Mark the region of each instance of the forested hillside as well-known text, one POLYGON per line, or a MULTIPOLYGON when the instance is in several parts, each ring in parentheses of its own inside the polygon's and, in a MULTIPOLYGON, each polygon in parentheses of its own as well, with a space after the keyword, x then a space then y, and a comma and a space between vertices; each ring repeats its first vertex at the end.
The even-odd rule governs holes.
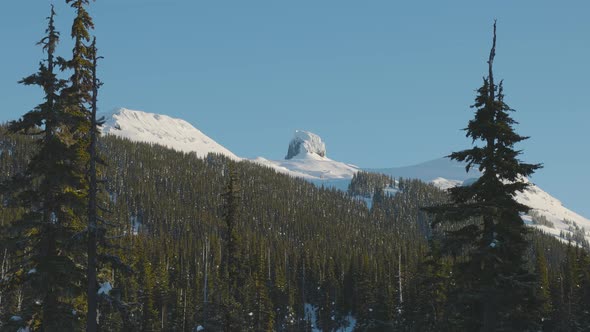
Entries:
MULTIPOLYGON (((105 136, 98 144, 108 167, 103 167, 107 190, 100 197, 108 211, 104 218, 116 226, 109 229, 108 237, 114 240, 115 252, 133 271, 121 271, 105 267, 100 270, 99 279, 113 287, 108 293, 119 302, 100 301, 100 329, 111 331, 191 331, 201 325, 207 330, 304 331, 313 327, 328 331, 349 326, 361 331, 408 330, 440 330, 452 315, 452 303, 445 303, 446 294, 460 290, 460 285, 454 284, 451 263, 455 258, 448 256, 434 260, 428 249, 428 238, 438 238, 430 232, 429 219, 419 208, 447 201, 446 194, 433 186, 416 180, 399 180, 397 195, 377 197, 369 210, 364 203, 340 191, 325 189, 248 162, 235 162, 221 156, 211 155, 204 159, 155 146, 105 136)), ((587 326, 590 285, 590 260, 586 252, 539 234, 532 234, 534 244, 528 251, 530 270, 548 271, 539 281, 539 291, 546 295, 547 307, 545 319, 568 331, 575 324, 580 328, 587 326), (540 247, 544 255, 537 254, 540 247)), ((3 276, 8 270, 20 270, 20 277, 25 278, 32 273, 12 253, 0 247, 2 254, 1 317, 6 331, 20 322, 10 319, 28 302, 37 301, 29 289, 5 287, 11 282, 3 276)), ((0 166, 2 181, 22 171, 34 145, 29 138, 8 134, 2 127, 0 166)), ((12 208, 9 198, 4 195, 0 222, 4 228, 22 212, 21 208, 12 208)))

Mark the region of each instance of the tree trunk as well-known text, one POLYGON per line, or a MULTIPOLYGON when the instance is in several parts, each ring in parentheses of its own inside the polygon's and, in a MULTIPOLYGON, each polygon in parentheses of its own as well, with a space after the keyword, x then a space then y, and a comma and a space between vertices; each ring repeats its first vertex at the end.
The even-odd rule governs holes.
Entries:
MULTIPOLYGON (((497 324, 497 314, 496 316, 497 306, 494 287, 494 280, 496 272, 493 263, 493 258, 490 253, 483 258, 483 273, 482 277, 483 287, 483 294, 485 294, 482 299, 482 326, 481 331, 484 332, 495 331, 497 324)), ((494 249, 489 246, 494 240, 494 221, 492 216, 485 216, 484 219, 483 246, 482 250, 487 251, 494 249)))

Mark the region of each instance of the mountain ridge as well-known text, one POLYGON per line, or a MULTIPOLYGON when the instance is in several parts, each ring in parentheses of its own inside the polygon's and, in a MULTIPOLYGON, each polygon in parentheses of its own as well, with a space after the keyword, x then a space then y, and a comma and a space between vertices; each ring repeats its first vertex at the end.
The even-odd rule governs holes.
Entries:
MULTIPOLYGON (((444 158, 438 158, 419 164, 401 167, 363 169, 357 166, 330 159, 326 155, 326 147, 320 136, 307 131, 297 130, 289 145, 287 156, 284 160, 270 160, 263 157, 248 159, 239 157, 203 133, 185 120, 173 118, 169 116, 121 108, 107 116, 105 124, 102 128, 104 134, 116 135, 132 140, 162 145, 172 149, 184 152, 194 152, 200 157, 204 157, 209 153, 219 153, 238 161, 247 161, 271 168, 278 172, 305 179, 319 185, 331 186, 344 190, 354 175, 361 170, 389 175, 395 177, 414 178, 431 183, 443 190, 458 185, 465 185, 479 177, 479 171, 472 169, 467 173, 463 164, 444 158)), ((573 234, 581 229, 584 238, 590 241, 590 220, 563 206, 560 200, 552 196, 533 183, 528 190, 515 196, 519 202, 531 207, 534 212, 522 218, 525 222, 559 238, 565 234, 573 234), (540 215, 549 222, 537 223, 540 215)))
POLYGON ((110 134, 136 141, 162 145, 175 150, 183 152, 194 152, 200 157, 204 157, 209 153, 219 153, 237 161, 241 159, 230 151, 203 133, 187 121, 165 115, 127 109, 128 108, 120 108, 110 112, 98 114, 105 117, 105 122, 101 129, 103 134, 110 134))

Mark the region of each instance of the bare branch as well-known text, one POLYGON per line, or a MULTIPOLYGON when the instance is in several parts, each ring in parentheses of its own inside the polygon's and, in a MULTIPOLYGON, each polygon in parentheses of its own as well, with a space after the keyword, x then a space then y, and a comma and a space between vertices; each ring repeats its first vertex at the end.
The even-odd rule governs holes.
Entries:
POLYGON ((493 63, 495 55, 496 45, 496 26, 497 20, 494 20, 493 31, 493 41, 492 48, 491 48, 488 62, 489 68, 489 76, 488 76, 490 88, 489 87, 490 93, 490 100, 493 101, 495 97, 494 79, 493 76, 493 63))

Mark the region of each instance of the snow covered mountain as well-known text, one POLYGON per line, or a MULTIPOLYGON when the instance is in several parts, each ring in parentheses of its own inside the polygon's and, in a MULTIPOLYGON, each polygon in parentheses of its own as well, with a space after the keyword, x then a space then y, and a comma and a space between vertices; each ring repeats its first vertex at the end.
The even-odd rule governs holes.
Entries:
MULTIPOLYGON (((103 133, 123 137, 131 140, 162 145, 172 149, 184 152, 194 152, 201 158, 211 152, 223 154, 235 160, 248 160, 239 157, 204 134, 186 121, 165 116, 122 108, 110 114, 103 114, 107 120, 102 128, 103 133)), ((317 184, 333 186, 345 190, 354 174, 360 170, 357 166, 333 160, 327 157, 326 145, 318 134, 297 130, 289 144, 286 158, 282 160, 271 160, 259 157, 249 161, 274 169, 278 172, 305 179, 317 184)), ((590 241, 590 220, 564 207, 560 201, 533 184, 526 192, 520 194, 516 197, 519 202, 531 207, 532 211, 529 216, 522 216, 526 223, 558 237, 562 236, 590 241)), ((430 182, 443 189, 459 185, 466 185, 480 176, 479 171, 471 169, 467 174, 463 165, 446 158, 442 158, 411 166, 377 169, 364 169, 367 171, 386 174, 398 178, 415 178, 430 182)))
MULTIPOLYGON (((121 108, 109 113, 98 114, 106 119, 102 129, 102 134, 113 135, 135 141, 161 145, 182 152, 193 152, 200 157, 204 157, 209 153, 217 153, 225 155, 235 160, 244 160, 203 133, 185 120, 173 118, 166 115, 156 114, 121 108)), ((272 168, 278 172, 311 180, 324 180, 343 179, 348 180, 360 169, 355 166, 327 159, 325 144, 319 136, 305 131, 296 131, 294 137, 290 143, 286 160, 269 160, 261 157, 253 159, 253 162, 272 168)))
POLYGON ((326 146, 322 139, 317 135, 306 131, 296 130, 293 139, 290 141, 287 155, 284 160, 269 160, 261 157, 251 160, 254 162, 274 169, 279 172, 314 181, 320 181, 343 180, 349 181, 355 173, 360 170, 357 166, 332 160, 326 156, 326 146))
POLYGON ((114 135, 135 141, 161 145, 178 151, 187 152, 195 152, 199 157, 203 157, 210 153, 218 153, 239 161, 239 157, 204 134, 189 123, 181 119, 177 119, 164 115, 149 113, 121 108, 111 113, 98 114, 105 117, 105 123, 102 127, 102 133, 107 134, 114 135))

